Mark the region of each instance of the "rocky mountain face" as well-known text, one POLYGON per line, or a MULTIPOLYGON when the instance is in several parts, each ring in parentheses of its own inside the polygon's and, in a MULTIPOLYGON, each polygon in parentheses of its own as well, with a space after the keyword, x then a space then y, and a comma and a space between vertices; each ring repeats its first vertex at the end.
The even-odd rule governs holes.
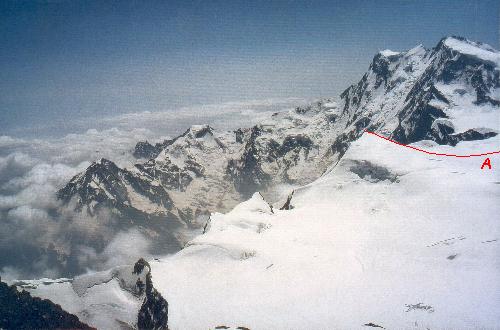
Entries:
MULTIPOLYGON (((145 329, 168 330, 168 303, 156 289, 153 285, 150 263, 141 258, 133 265, 126 265, 113 268, 107 271, 86 274, 70 279, 48 280, 50 279, 15 281, 8 291, 16 292, 16 288, 24 292, 15 294, 26 301, 31 294, 38 296, 42 296, 61 304, 72 314, 61 312, 64 317, 59 317, 58 306, 51 303, 47 300, 42 301, 38 298, 31 298, 50 307, 46 312, 47 316, 47 322, 59 318, 67 323, 56 323, 52 326, 41 326, 23 327, 28 329, 39 328, 69 328, 73 329, 90 328, 84 324, 79 322, 79 319, 100 329, 145 329)), ((11 300, 6 300, 5 294, 0 296, 1 305, 8 302, 13 314, 18 315, 19 307, 13 307, 11 300)), ((4 327, 8 329, 17 329, 17 327, 4 327)), ((34 311, 43 310, 39 308, 33 308, 34 311)), ((37 315, 26 311, 27 315, 37 315)))
POLYGON ((342 151, 346 148, 344 142, 357 137, 366 129, 382 133, 399 142, 406 144, 426 139, 442 144, 456 145, 459 141, 491 137, 498 133, 479 127, 455 127, 452 122, 461 113, 456 113, 455 109, 466 105, 477 111, 481 111, 481 105, 486 104, 498 106, 500 82, 498 69, 499 53, 491 47, 456 37, 449 37, 441 40, 434 49, 428 50, 418 46, 406 52, 399 53, 388 51, 381 52, 375 56, 369 70, 357 84, 350 87, 342 93, 343 105, 342 113, 348 117, 345 132, 340 136, 332 151, 342 151))
POLYGON ((5 283, 0 281, 0 329, 23 329, 95 329, 81 322, 78 317, 63 310, 61 307, 46 299, 41 299, 37 297, 32 297, 29 292, 24 290, 18 291, 15 285, 10 286, 5 283))
POLYGON ((164 330, 168 330, 168 303, 162 296, 153 286, 150 266, 144 259, 140 259, 134 266, 134 274, 139 274, 143 272, 145 268, 147 268, 145 288, 144 290, 145 294, 144 300, 138 313, 137 327, 141 329, 164 330))
MULTIPOLYGON (((102 209, 110 209, 125 226, 139 226, 152 238, 167 235, 180 247, 185 241, 172 234, 179 230, 200 232, 211 212, 228 210, 257 191, 268 192, 281 184, 296 185, 306 184, 321 176, 328 167, 338 161, 356 139, 366 130, 375 131, 402 143, 410 143, 424 139, 434 141, 439 144, 455 145, 461 141, 485 139, 499 134, 495 129, 475 125, 474 114, 487 112, 486 107, 497 109, 500 103, 499 52, 486 45, 455 37, 441 39, 435 48, 429 50, 419 46, 405 52, 382 51, 377 54, 360 81, 346 89, 338 99, 321 100, 310 105, 285 112, 276 113, 259 125, 230 132, 218 132, 206 125, 195 125, 176 138, 158 143, 138 142, 133 154, 142 160, 130 169, 121 169, 111 161, 103 159, 94 163, 84 172, 74 177, 57 195, 66 203, 74 203, 77 210, 93 214, 102 209)), ((483 116, 494 116, 489 112, 483 116)))

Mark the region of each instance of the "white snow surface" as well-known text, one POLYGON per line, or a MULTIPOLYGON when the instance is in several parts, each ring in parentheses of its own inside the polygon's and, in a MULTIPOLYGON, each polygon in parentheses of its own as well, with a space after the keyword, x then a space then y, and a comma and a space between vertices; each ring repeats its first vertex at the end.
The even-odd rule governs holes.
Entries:
MULTIPOLYGON (((153 284, 169 302, 169 328, 174 329, 210 329, 222 325, 234 328, 242 326, 252 329, 366 329, 365 324, 372 323, 391 329, 495 329, 500 323, 500 273, 499 252, 500 236, 498 223, 500 188, 500 176, 496 166, 491 170, 480 170, 484 158, 459 158, 432 156, 395 145, 372 135, 365 134, 355 142, 341 161, 321 178, 295 192, 292 202, 295 209, 271 213, 268 204, 257 194, 228 213, 212 215, 210 231, 195 239, 181 252, 160 262, 152 262, 153 284)), ((455 147, 423 142, 417 146, 430 151, 463 154, 483 152, 498 149, 500 138, 495 138, 482 141, 464 142, 455 147)), ((500 161, 500 156, 490 156, 493 165, 500 161)))
POLYGON ((490 46, 486 44, 480 44, 472 41, 466 40, 460 40, 456 38, 450 37, 445 40, 445 45, 463 54, 474 56, 481 59, 495 63, 497 66, 500 65, 500 52, 496 51, 490 46))
POLYGON ((30 292, 32 295, 48 299, 57 304, 61 305, 64 310, 78 316, 81 321, 99 329, 131 329, 136 328, 138 312, 142 304, 144 297, 137 292, 136 282, 139 278, 144 284, 146 273, 133 274, 133 266, 119 266, 106 271, 88 274, 69 279, 51 280, 47 279, 19 281, 12 283, 17 286, 30 292))
POLYGON ((397 52, 387 49, 386 50, 380 51, 380 54, 386 57, 388 57, 398 55, 401 53, 399 52, 397 52))

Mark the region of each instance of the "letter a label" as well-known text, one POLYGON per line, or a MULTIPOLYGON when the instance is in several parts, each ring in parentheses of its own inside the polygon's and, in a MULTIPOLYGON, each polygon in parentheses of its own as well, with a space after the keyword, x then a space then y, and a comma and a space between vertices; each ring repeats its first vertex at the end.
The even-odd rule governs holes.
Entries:
POLYGON ((491 169, 492 168, 490 159, 488 158, 486 158, 483 163, 481 167, 481 169, 485 169, 483 168, 488 167, 488 169, 491 169))

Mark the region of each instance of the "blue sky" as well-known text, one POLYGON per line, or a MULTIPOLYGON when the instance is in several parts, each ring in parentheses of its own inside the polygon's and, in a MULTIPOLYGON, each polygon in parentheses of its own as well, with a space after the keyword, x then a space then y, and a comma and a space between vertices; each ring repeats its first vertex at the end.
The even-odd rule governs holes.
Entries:
POLYGON ((381 49, 405 50, 421 43, 428 47, 434 46, 442 36, 461 35, 499 48, 499 1, 355 1, 76 1, 53 0, 45 1, 1 0, 0 5, 0 135, 9 133, 15 128, 57 122, 64 123, 80 117, 98 121, 101 117, 127 112, 160 111, 189 105, 258 99, 292 97, 311 98, 337 95, 350 84, 356 82, 367 68, 374 54, 381 49))

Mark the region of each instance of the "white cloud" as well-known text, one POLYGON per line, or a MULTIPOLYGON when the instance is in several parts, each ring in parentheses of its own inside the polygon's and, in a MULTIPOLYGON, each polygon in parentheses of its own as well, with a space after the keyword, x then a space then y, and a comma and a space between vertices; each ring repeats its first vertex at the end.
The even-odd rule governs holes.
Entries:
POLYGON ((0 269, 0 278, 5 282, 16 280, 21 278, 21 274, 17 269, 13 267, 8 266, 0 269))
POLYGON ((132 263, 138 260, 139 258, 144 257, 150 254, 149 247, 150 249, 151 244, 144 235, 140 233, 137 229, 132 229, 126 232, 121 232, 116 235, 111 243, 107 245, 101 256, 105 257, 104 268, 110 268, 114 266, 132 263))
POLYGON ((41 209, 32 208, 26 205, 24 205, 12 209, 8 211, 7 217, 14 220, 24 223, 30 224, 34 221, 48 220, 49 217, 46 211, 41 209))

